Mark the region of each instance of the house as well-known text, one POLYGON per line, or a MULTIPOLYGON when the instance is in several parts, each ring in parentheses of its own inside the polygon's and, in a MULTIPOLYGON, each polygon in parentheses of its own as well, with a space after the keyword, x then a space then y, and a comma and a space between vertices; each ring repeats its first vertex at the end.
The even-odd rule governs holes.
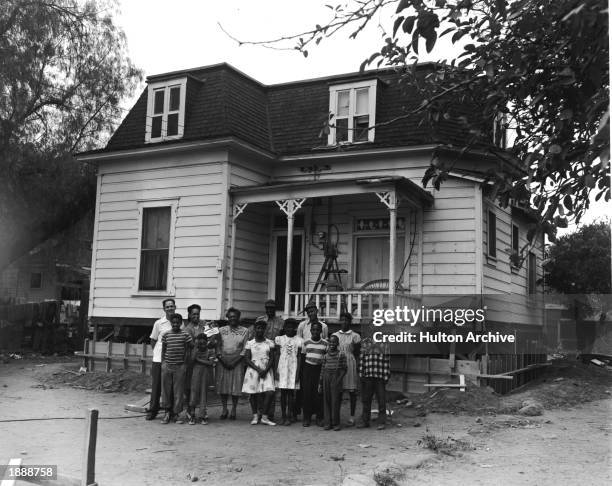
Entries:
MULTIPOLYGON (((506 296, 488 306, 487 319, 529 326, 541 324, 540 314, 529 309, 528 302, 539 290, 543 245, 538 241, 520 269, 510 256, 525 244, 530 218, 520 207, 502 209, 488 195, 483 173, 498 163, 480 149, 459 153, 466 135, 460 124, 452 119, 432 127, 417 114, 405 116, 421 103, 413 87, 398 82, 398 75, 392 68, 266 86, 225 63, 147 77, 147 86, 104 149, 78 154, 78 160, 99 164, 89 311, 96 324, 149 325, 162 314, 161 299, 175 297, 179 312, 195 301, 202 305, 202 318, 222 319, 228 306, 238 307, 247 318, 261 314, 265 299, 276 298, 286 315, 300 315, 307 301, 315 301, 323 317, 333 322, 344 307, 365 323, 376 308, 420 304, 424 295, 474 295, 481 306, 488 294, 514 295, 511 304, 506 296), (454 162, 454 170, 438 192, 423 188, 420 181, 433 155, 454 162)), ((417 72, 426 75, 429 65, 418 66, 417 72)))

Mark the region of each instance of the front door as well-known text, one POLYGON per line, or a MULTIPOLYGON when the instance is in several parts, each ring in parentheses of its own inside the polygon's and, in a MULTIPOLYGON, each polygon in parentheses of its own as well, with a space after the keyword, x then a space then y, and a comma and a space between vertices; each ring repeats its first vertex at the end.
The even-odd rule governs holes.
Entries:
MULTIPOLYGON (((284 309, 285 299, 286 265, 287 239, 287 234, 273 234, 272 249, 275 256, 272 262, 274 266, 271 272, 270 291, 273 295, 279 309, 284 309)), ((293 242, 291 264, 291 281, 290 290, 294 292, 302 291, 303 234, 298 233, 293 235, 293 242)), ((293 302, 290 307, 293 309, 293 302)))

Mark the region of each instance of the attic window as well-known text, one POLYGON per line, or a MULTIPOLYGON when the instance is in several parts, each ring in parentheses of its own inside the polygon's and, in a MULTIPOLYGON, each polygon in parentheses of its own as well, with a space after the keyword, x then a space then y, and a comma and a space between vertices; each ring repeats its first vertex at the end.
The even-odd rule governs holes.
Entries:
POLYGON ((186 78, 182 79, 148 84, 148 100, 146 130, 145 138, 146 142, 154 142, 181 138, 184 132, 186 85, 186 78))
POLYGON ((374 133, 376 101, 376 80, 369 81, 330 86, 330 102, 329 107, 330 117, 330 132, 328 136, 328 144, 331 145, 351 143, 374 142, 374 133))

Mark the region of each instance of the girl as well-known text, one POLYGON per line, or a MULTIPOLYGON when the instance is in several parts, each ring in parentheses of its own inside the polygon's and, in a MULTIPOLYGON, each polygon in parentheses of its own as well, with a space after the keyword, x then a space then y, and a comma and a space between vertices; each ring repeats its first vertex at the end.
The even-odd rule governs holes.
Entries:
POLYGON ((295 390, 299 389, 300 358, 302 342, 301 338, 296 336, 297 320, 289 318, 284 323, 284 335, 275 337, 277 363, 276 366, 276 386, 280 389, 281 397, 282 425, 290 425, 297 420, 294 408, 295 402, 295 390))
POLYGON ((190 425, 196 424, 195 413, 195 409, 199 406, 199 422, 203 425, 208 425, 207 408, 207 395, 210 373, 215 364, 214 349, 208 348, 208 339, 205 333, 201 333, 196 336, 196 346, 193 357, 193 366, 191 382, 191 391, 188 411, 187 416, 190 425))
POLYGON ((357 360, 359 356, 361 339, 359 334, 350 329, 352 322, 352 314, 344 312, 340 317, 341 330, 333 334, 338 337, 339 343, 339 350, 346 355, 347 365, 347 371, 343 381, 343 390, 348 391, 350 399, 350 418, 346 424, 350 426, 355 425, 355 417, 357 398, 357 386, 358 382, 357 365, 357 360))
POLYGON ((274 342, 264 337, 267 322, 261 321, 257 321, 254 326, 255 330, 255 338, 247 342, 243 353, 248 367, 244 379, 242 391, 244 393, 250 394, 250 402, 253 414, 252 425, 256 425, 259 421, 258 409, 264 411, 261 417, 261 423, 272 426, 277 425, 269 419, 267 413, 275 392, 273 371, 274 357, 275 353, 274 342), (263 405, 258 402, 263 400, 263 405))
POLYGON ((323 357, 327 350, 327 341, 321 338, 322 326, 320 322, 313 322, 310 329, 311 334, 311 338, 304 341, 302 348, 302 380, 301 385, 303 392, 302 396, 303 404, 303 426, 308 428, 311 424, 312 414, 316 414, 317 421, 317 425, 323 426, 322 396, 318 391, 318 387, 323 357))
POLYGON ((345 354, 338 349, 339 339, 334 333, 329 340, 329 346, 327 352, 324 356, 322 366, 320 378, 319 391, 323 393, 323 402, 325 426, 325 430, 329 430, 333 427, 335 431, 341 430, 340 423, 340 414, 342 393, 343 379, 347 370, 347 362, 345 354))

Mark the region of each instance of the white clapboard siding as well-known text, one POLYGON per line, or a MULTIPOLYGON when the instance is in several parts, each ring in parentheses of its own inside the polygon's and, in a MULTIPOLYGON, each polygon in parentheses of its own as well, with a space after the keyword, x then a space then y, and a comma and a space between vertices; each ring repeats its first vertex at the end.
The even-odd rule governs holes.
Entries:
POLYGON ((97 202, 98 219, 92 288, 92 317, 158 317, 161 313, 161 301, 164 295, 140 295, 137 290, 139 271, 136 267, 140 249, 141 230, 138 212, 139 202, 163 199, 176 200, 177 208, 173 231, 174 235, 172 260, 173 270, 169 277, 177 302, 177 308, 184 313, 187 306, 195 302, 202 305, 204 318, 216 318, 218 277, 217 266, 220 244, 221 214, 226 188, 221 154, 208 155, 184 154, 174 159, 158 157, 100 164, 100 193, 97 202))

